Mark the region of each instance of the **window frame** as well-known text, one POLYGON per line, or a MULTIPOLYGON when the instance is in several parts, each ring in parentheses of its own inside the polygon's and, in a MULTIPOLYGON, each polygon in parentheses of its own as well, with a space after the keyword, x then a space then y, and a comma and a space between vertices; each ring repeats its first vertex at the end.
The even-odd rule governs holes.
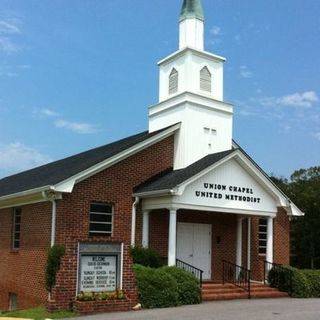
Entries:
POLYGON ((17 251, 20 249, 21 245, 21 227, 22 213, 22 209, 18 207, 17 208, 13 208, 12 225, 12 237, 11 241, 12 241, 11 245, 11 249, 15 251, 17 251), (16 221, 17 214, 19 214, 20 218, 20 222, 18 224, 16 221), (16 226, 19 225, 19 229, 18 233, 16 230, 16 226), (19 245, 17 246, 16 247, 16 243, 18 240, 19 245), (16 237, 16 233, 17 234, 19 235, 17 239, 16 237))
POLYGON ((209 69, 208 66, 204 66, 200 71, 200 80, 199 82, 200 90, 204 92, 211 93, 213 92, 212 83, 212 74, 209 69), (207 72, 204 76, 203 72, 205 71, 207 72))
POLYGON ((168 91, 169 95, 172 95, 178 92, 179 90, 179 73, 177 69, 173 67, 169 75, 168 91), (171 84, 174 84, 173 88, 172 88, 171 84), (175 77, 173 80, 173 76, 175 77))
POLYGON ((259 256, 266 256, 267 246, 267 242, 268 226, 268 222, 267 218, 259 218, 258 229, 258 252, 259 256), (262 231, 261 232, 260 227, 264 227, 266 231, 262 231), (261 245, 260 243, 264 241, 265 245, 261 245), (260 236, 264 235, 263 236, 265 235, 265 239, 260 236), (266 252, 261 252, 261 250, 262 249, 266 252), (264 221, 263 222, 263 223, 260 222, 264 221))
POLYGON ((111 237, 113 236, 114 224, 114 211, 115 213, 114 207, 115 207, 113 203, 107 202, 96 201, 92 201, 91 203, 90 201, 89 212, 89 227, 88 229, 89 237, 111 237), (91 206, 94 205, 103 205, 111 207, 111 213, 97 212, 91 211, 91 206), (90 224, 110 225, 111 227, 111 231, 91 231, 90 226, 92 225, 90 224), (91 219, 91 214, 100 215, 111 216, 111 222, 93 221, 91 219))

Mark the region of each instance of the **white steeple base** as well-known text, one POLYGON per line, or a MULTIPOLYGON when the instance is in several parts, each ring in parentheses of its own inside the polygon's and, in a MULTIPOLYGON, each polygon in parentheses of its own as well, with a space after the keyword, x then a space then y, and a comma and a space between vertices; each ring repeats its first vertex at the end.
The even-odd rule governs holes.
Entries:
POLYGON ((194 18, 189 18, 191 19, 186 19, 180 22, 179 45, 179 49, 184 49, 182 48, 188 47, 195 48, 195 49, 203 51, 204 49, 204 23, 202 20, 194 18))

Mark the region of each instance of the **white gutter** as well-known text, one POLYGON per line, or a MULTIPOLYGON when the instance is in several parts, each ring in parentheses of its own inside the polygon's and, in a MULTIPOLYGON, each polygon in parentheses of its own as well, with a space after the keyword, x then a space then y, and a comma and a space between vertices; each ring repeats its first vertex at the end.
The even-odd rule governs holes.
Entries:
POLYGON ((135 246, 135 241, 136 223, 136 209, 140 199, 138 198, 140 197, 135 197, 135 200, 132 206, 132 216, 131 233, 131 246, 135 246))
POLYGON ((13 198, 21 197, 33 194, 50 190, 54 191, 55 190, 53 186, 48 185, 48 186, 41 187, 37 188, 31 189, 24 191, 12 194, 0 197, 0 201, 7 200, 13 198))

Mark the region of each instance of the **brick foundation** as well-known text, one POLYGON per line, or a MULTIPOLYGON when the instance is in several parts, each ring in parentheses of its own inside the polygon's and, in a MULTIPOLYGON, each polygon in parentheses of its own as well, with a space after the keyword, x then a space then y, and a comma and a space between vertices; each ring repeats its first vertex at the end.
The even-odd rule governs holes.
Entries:
POLYGON ((74 311, 80 314, 84 315, 89 314, 93 314, 106 312, 127 311, 132 310, 132 309, 136 304, 136 300, 124 299, 125 300, 121 300, 99 301, 91 301, 87 302, 77 301, 74 304, 74 311))

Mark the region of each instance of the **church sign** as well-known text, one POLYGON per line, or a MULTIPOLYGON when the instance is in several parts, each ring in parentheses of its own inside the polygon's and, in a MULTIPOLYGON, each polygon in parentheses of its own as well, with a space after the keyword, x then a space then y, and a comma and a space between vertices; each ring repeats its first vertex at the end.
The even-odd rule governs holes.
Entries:
POLYGON ((78 292, 99 292, 114 291, 119 288, 120 278, 121 245, 115 244, 105 244, 79 244, 79 261, 78 284, 78 292))
POLYGON ((219 184, 204 182, 202 188, 195 191, 195 195, 197 198, 220 199, 228 200, 233 201, 239 201, 251 203, 261 203, 261 198, 254 195, 254 191, 253 188, 243 186, 231 185, 219 184))
POLYGON ((85 292, 93 292, 114 291, 118 288, 116 287, 117 281, 117 256, 111 255, 82 255, 81 258, 80 271, 80 283, 79 290, 85 292))

